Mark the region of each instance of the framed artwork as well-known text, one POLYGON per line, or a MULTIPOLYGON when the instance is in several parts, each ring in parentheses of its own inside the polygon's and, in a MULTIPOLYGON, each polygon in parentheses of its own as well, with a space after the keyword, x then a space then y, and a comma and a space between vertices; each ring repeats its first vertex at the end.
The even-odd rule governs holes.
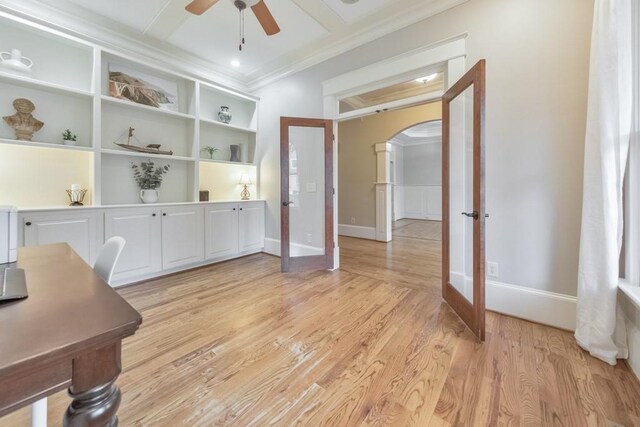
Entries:
POLYGON ((177 82, 168 80, 117 64, 109 64, 109 95, 115 98, 127 100, 136 103, 173 111, 178 111, 178 86, 177 82))

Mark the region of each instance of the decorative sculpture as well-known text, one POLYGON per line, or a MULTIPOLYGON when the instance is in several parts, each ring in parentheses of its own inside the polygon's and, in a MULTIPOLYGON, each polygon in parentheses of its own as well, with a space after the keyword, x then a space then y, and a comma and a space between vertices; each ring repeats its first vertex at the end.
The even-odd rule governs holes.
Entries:
POLYGON ((23 98, 18 98, 13 101, 13 105, 17 112, 17 113, 12 116, 3 117, 5 122, 14 129, 17 140, 31 141, 33 134, 41 129, 44 125, 44 123, 34 118, 32 113, 35 109, 35 105, 30 100, 23 98))

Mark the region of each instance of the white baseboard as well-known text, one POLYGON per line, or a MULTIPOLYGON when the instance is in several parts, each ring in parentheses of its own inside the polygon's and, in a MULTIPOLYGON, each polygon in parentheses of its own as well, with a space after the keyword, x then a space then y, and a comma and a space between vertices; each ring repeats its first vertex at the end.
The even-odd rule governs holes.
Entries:
MULTIPOLYGON (((291 244, 292 249, 298 251, 298 256, 306 256, 321 255, 324 253, 324 249, 322 248, 299 244, 291 244)), ((263 252, 276 256, 281 256, 281 243, 279 239, 265 238, 265 246, 263 252)))
POLYGON ((281 254, 281 247, 280 240, 278 239, 265 238, 265 245, 263 251, 271 255, 278 256, 278 258, 281 254))
POLYGON ((343 224, 338 224, 338 234, 342 236, 352 237, 372 240, 376 240, 376 231, 375 227, 368 227, 351 225, 343 224))
MULTIPOLYGON (((486 309, 519 318, 572 331, 575 330, 576 308, 576 297, 562 294, 494 281, 488 279, 485 283, 486 299, 486 309)), ((451 284, 468 299, 472 300, 473 290, 473 283, 471 278, 458 273, 451 273, 451 284)))

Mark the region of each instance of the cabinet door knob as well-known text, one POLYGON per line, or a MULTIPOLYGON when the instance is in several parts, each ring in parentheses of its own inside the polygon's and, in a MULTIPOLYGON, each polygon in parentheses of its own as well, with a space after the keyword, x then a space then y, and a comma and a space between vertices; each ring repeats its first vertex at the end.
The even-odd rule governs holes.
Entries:
POLYGON ((153 213, 152 216, 155 217, 156 217, 156 213, 153 213))
POLYGON ((239 208, 240 211, 244 210, 242 209, 244 208, 239 208))
POLYGON ((233 211, 237 210, 235 209, 237 208, 233 208, 233 211))
POLYGON ((32 222, 28 221, 24 224, 27 226, 31 226, 32 224, 32 222))
POLYGON ((161 214, 164 216, 166 216, 166 213, 161 214))

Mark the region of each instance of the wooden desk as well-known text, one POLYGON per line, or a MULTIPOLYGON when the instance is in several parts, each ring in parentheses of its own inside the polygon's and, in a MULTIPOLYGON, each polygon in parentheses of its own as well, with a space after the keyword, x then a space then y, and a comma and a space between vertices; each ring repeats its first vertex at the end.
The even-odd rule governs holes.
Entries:
POLYGON ((117 426, 116 413, 120 403, 120 390, 114 383, 121 370, 121 340, 135 333, 142 321, 141 315, 99 277, 93 271, 67 244, 55 244, 19 249, 17 267, 25 269, 29 298, 20 301, 0 304, 0 417, 8 413, 67 387, 73 399, 64 416, 64 426, 117 426))

